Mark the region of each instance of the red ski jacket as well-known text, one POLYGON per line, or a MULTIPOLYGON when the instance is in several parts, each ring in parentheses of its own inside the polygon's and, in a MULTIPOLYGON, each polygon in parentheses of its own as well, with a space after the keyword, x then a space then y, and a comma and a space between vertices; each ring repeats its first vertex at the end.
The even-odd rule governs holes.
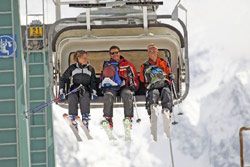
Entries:
POLYGON ((122 80, 125 80, 125 87, 129 87, 130 83, 130 79, 128 73, 128 68, 130 68, 130 72, 131 71, 133 75, 133 79, 134 83, 132 83, 136 86, 136 90, 138 90, 139 86, 139 81, 137 72, 134 65, 123 57, 124 56, 120 56, 119 67, 119 75, 122 80))

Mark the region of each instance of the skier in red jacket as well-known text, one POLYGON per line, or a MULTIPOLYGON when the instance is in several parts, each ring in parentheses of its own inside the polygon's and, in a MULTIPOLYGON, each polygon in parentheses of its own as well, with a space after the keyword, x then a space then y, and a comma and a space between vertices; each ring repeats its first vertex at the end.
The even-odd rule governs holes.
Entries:
POLYGON ((103 110, 105 119, 109 122, 111 130, 113 128, 113 124, 112 120, 113 114, 113 103, 118 93, 120 93, 120 95, 124 104, 124 114, 125 118, 123 119, 129 119, 131 123, 132 122, 133 112, 133 96, 134 92, 138 90, 139 86, 139 82, 137 73, 135 67, 132 63, 128 61, 121 55, 120 54, 120 48, 117 46, 111 46, 109 50, 110 54, 110 61, 109 59, 110 64, 118 63, 118 72, 121 82, 121 84, 117 83, 118 79, 114 77, 115 79, 113 83, 111 80, 109 85, 104 87, 102 82, 104 82, 104 76, 103 71, 101 77, 102 75, 101 79, 102 89, 104 93, 104 108, 103 110), (119 85, 119 89, 117 89, 117 85, 119 85), (116 82, 117 84, 111 85, 116 82))

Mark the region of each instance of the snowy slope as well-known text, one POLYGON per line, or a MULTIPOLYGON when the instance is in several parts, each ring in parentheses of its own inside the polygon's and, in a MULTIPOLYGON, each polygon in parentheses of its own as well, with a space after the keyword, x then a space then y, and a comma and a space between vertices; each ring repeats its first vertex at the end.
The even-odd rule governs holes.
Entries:
MULTIPOLYGON (((127 167, 160 166, 169 166, 170 162, 169 151, 169 146, 168 142, 163 135, 163 129, 160 127, 159 139, 159 143, 152 143, 150 138, 149 125, 149 119, 144 108, 139 108, 138 111, 142 119, 141 124, 133 123, 132 142, 125 142, 123 133, 124 131, 122 123, 123 115, 123 109, 119 108, 115 109, 114 116, 114 133, 118 139, 117 141, 109 141, 105 133, 101 128, 100 123, 103 114, 101 109, 93 109, 91 112, 92 119, 90 125, 91 134, 95 140, 89 141, 84 138, 83 142, 77 142, 65 121, 63 120, 62 115, 65 110, 55 105, 53 109, 54 113, 54 131, 56 147, 56 152, 57 166, 63 167, 78 166, 86 166, 97 167, 101 166, 106 167, 116 166, 127 167)), ((162 124, 161 119, 159 124, 162 124)))
MULTIPOLYGON (((204 155, 208 158, 209 165, 213 167, 228 167, 239 166, 240 161, 239 152, 239 135, 238 137, 239 129, 243 126, 249 126, 250 118, 249 119, 250 109, 250 92, 249 88, 250 84, 250 60, 237 62, 239 71, 233 74, 231 78, 227 81, 220 83, 218 89, 206 97, 202 98, 199 106, 200 117, 197 125, 192 128, 180 129, 179 130, 178 134, 183 134, 180 136, 191 136, 190 142, 185 142, 185 144, 179 144, 179 148, 197 160, 204 155)), ((245 144, 248 151, 245 153, 246 161, 249 165, 250 159, 249 148, 250 142, 249 137, 245 136, 245 144)), ((185 121, 182 121, 183 127, 187 127, 185 121)))

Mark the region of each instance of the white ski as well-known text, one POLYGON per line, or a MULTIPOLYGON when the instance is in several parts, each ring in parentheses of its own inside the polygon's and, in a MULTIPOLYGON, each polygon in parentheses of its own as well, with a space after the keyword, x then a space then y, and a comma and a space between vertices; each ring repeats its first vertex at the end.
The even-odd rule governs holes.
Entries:
POLYGON ((156 109, 157 105, 153 104, 150 106, 151 112, 151 134, 153 138, 154 141, 157 141, 157 111, 156 109))
POLYGON ((125 134, 125 141, 131 141, 131 135, 130 130, 131 122, 129 118, 125 118, 123 121, 124 128, 125 134))
POLYGON ((90 135, 89 131, 85 125, 84 125, 79 116, 76 116, 75 119, 78 124, 79 126, 80 124, 80 126, 84 132, 88 140, 92 140, 94 138, 90 135))
POLYGON ((163 121, 164 131, 164 135, 168 138, 170 138, 170 131, 169 122, 170 124, 169 119, 169 114, 165 111, 163 111, 162 114, 163 121))
POLYGON ((67 116, 69 115, 65 113, 64 112, 63 117, 70 127, 77 140, 78 141, 82 141, 82 139, 79 134, 78 131, 73 124, 69 116, 67 116))
POLYGON ((109 122, 106 120, 102 120, 101 123, 101 125, 106 133, 110 141, 111 140, 116 140, 116 138, 115 138, 109 125, 109 122))

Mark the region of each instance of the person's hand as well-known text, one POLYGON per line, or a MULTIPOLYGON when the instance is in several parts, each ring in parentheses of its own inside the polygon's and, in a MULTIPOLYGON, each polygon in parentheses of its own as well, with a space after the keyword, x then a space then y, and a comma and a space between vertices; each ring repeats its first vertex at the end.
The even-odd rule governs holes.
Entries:
POLYGON ((96 101, 98 98, 96 90, 92 90, 91 96, 91 100, 96 101))
POLYGON ((175 78, 175 75, 173 73, 169 73, 168 77, 172 82, 175 78))
POLYGON ((133 92, 137 91, 136 90, 136 86, 135 85, 131 85, 130 87, 129 85, 129 89, 133 92))
POLYGON ((65 98, 65 94, 63 89, 61 88, 59 91, 59 98, 60 100, 64 100, 65 98))

